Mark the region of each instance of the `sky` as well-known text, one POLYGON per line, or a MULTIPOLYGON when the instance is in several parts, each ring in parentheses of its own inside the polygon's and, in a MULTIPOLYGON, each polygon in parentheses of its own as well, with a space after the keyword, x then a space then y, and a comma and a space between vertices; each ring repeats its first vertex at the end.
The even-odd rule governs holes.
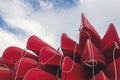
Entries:
POLYGON ((1 56, 6 48, 10 46, 16 46, 24 49, 26 46, 28 38, 32 35, 36 35, 37 36, 52 46, 57 49, 60 45, 61 34, 63 33, 67 33, 69 37, 70 37, 74 40, 76 40, 79 28, 81 24, 81 13, 84 13, 85 15, 91 23, 95 28, 100 35, 102 37, 103 37, 110 23, 112 23, 114 24, 119 35, 120 35, 120 9, 119 11, 120 5, 120 0, 0 0, 0 46, 0 56, 1 56))

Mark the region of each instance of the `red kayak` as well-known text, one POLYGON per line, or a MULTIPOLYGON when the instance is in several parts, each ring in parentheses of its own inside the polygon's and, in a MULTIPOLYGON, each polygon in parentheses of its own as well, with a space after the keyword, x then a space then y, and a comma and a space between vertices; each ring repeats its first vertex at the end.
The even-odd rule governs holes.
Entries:
MULTIPOLYGON (((119 48, 120 44, 120 43, 118 35, 114 25, 112 24, 110 24, 102 40, 102 51, 104 55, 108 60, 108 63, 112 62, 113 50, 114 48, 118 46, 119 48)), ((119 49, 115 51, 115 58, 116 58, 120 57, 120 49, 119 49)))
POLYGON ((16 72, 15 76, 15 80, 18 79, 23 79, 23 78, 25 74, 29 69, 34 68, 38 66, 38 62, 36 62, 36 61, 29 58, 21 58, 21 59, 17 61, 14 67, 15 72, 16 72))
POLYGON ((45 46, 53 48, 51 46, 36 36, 35 37, 34 35, 30 37, 27 42, 27 49, 28 49, 34 52, 35 54, 39 55, 39 50, 40 52, 41 48, 45 46))
POLYGON ((82 16, 82 21, 81 19, 82 23, 82 24, 80 28, 80 32, 79 43, 82 49, 83 50, 86 43, 87 39, 91 39, 92 43, 99 49, 101 49, 101 44, 100 46, 101 40, 101 38, 94 28, 84 15, 83 13, 82 16))
POLYGON ((66 33, 63 33, 61 37, 61 52, 59 47, 57 51, 51 46, 38 37, 33 35, 28 39, 26 48, 30 50, 31 51, 26 50, 13 46, 7 48, 0 59, 0 80, 120 80, 120 39, 114 25, 110 24, 102 40, 101 38, 97 32, 92 24, 88 21, 86 17, 82 13, 82 21, 81 19, 82 24, 80 27, 80 32, 78 38, 79 38, 79 42, 75 41, 69 37, 66 33), (36 54, 31 54, 34 53, 36 54))
POLYGON ((29 70, 24 77, 24 79, 22 80, 58 80, 60 79, 55 76, 40 69, 34 68, 33 68, 29 70))
POLYGON ((100 71, 99 73, 90 79, 88 80, 110 80, 112 79, 108 79, 107 75, 106 77, 103 71, 100 71))
POLYGON ((65 56, 69 56, 69 57, 73 58, 73 57, 75 53, 75 61, 79 62, 80 60, 81 54, 81 52, 82 54, 81 49, 78 43, 73 40, 69 37, 68 38, 67 34, 63 33, 61 37, 61 46, 63 53, 65 56))
POLYGON ((90 67, 100 65, 106 66, 106 59, 105 58, 99 50, 99 49, 96 48, 89 39, 87 41, 84 49, 81 57, 81 61, 83 66, 87 66, 90 67))
POLYGON ((40 52, 39 59, 40 64, 41 62, 40 66, 41 70, 42 68, 43 70, 55 75, 60 75, 60 70, 61 72, 60 68, 62 63, 63 57, 63 55, 57 51, 49 47, 43 47, 40 52))
POLYGON ((13 80, 11 71, 7 68, 5 67, 1 67, 0 65, 0 80, 13 80))
POLYGON ((60 66, 61 66, 62 61, 63 57, 63 55, 55 50, 49 47, 43 47, 40 52, 39 58, 39 62, 41 62, 41 64, 46 65, 60 66))
POLYGON ((66 56, 63 61, 62 66, 62 80, 88 80, 88 76, 86 72, 82 66, 74 61, 73 61, 68 57, 66 56))
POLYGON ((61 71, 59 66, 47 65, 41 65, 41 63, 38 67, 38 68, 43 70, 51 74, 56 76, 61 77, 61 71))
POLYGON ((18 60, 22 57, 30 58, 35 60, 38 61, 38 57, 20 48, 13 46, 9 47, 4 51, 4 52, 2 56, 3 59, 5 64, 9 67, 10 67, 10 68, 14 66, 14 65, 17 61, 18 60))
POLYGON ((120 58, 119 58, 115 60, 115 63, 114 61, 107 66, 104 72, 105 72, 106 76, 108 76, 110 80, 120 80, 120 58), (116 78, 118 79, 115 79, 116 78))

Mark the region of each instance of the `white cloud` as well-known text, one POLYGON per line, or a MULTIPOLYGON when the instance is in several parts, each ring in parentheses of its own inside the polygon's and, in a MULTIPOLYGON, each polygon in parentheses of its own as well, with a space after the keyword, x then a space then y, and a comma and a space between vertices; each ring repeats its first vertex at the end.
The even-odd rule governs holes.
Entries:
POLYGON ((60 31, 64 30, 64 32, 69 28, 71 27, 66 24, 68 24, 72 21, 71 20, 73 21, 73 19, 68 19, 71 21, 64 20, 63 22, 64 18, 64 17, 69 18, 69 16, 70 15, 72 11, 66 12, 66 11, 62 13, 52 11, 43 13, 44 12, 33 12, 32 8, 28 7, 21 2, 21 0, 10 0, 12 1, 6 0, 2 0, 0 4, 0 14, 6 23, 12 27, 19 27, 25 30, 29 35, 27 38, 27 39, 19 39, 18 36, 16 38, 14 35, 4 31, 1 29, 0 37, 1 37, 5 36, 3 35, 4 33, 7 37, 2 39, 1 43, 1 47, 2 47, 0 51, 2 55, 3 50, 9 46, 15 45, 15 44, 19 46, 19 45, 15 43, 18 41, 19 41, 22 48, 23 45, 26 46, 26 43, 25 43, 30 35, 34 34, 35 35, 36 35, 53 46, 54 47, 56 48, 60 46, 60 39, 61 33, 60 31), (10 44, 9 44, 5 42, 10 42, 10 44), (67 21, 68 22, 66 23, 65 23, 66 21, 67 21), (67 14, 70 14, 68 15, 67 17, 67 14), (57 33, 58 31, 58 35, 57 33), (4 44, 3 42, 4 40, 4 44), (66 29, 63 29, 64 28, 66 29))
POLYGON ((1 56, 2 54, 7 47, 12 46, 17 46, 24 49, 26 47, 25 44, 24 46, 25 42, 20 40, 15 36, 12 34, 2 30, 1 28, 0 30, 0 38, 1 36, 0 45, 0 52, 1 56))
POLYGON ((34 34, 35 35, 39 36, 40 38, 53 45, 55 45, 54 37, 53 34, 49 33, 51 34, 46 34, 47 31, 43 28, 45 27, 42 27, 39 21, 38 19, 38 21, 33 19, 30 15, 36 15, 34 14, 33 14, 31 9, 27 8, 26 7, 20 0, 10 0, 12 1, 6 0, 2 0, 0 4, 0 14, 3 18, 6 23, 12 27, 19 27, 26 31, 29 35, 26 40, 25 38, 24 40, 24 36, 23 34, 23 39, 19 39, 17 35, 17 37, 12 34, 9 33, 4 31, 1 28, 0 35, 1 39, 3 36, 4 38, 0 41, 1 45, 2 48, 0 49, 1 55, 5 48, 7 48, 9 46, 15 45, 15 43, 17 47, 17 45, 20 46, 16 43, 18 42, 19 44, 19 41, 21 46, 22 44, 21 48, 22 46, 23 48, 23 44, 25 48, 26 44, 27 43, 25 43, 30 35, 34 34), (5 36, 7 37, 4 37, 5 36))

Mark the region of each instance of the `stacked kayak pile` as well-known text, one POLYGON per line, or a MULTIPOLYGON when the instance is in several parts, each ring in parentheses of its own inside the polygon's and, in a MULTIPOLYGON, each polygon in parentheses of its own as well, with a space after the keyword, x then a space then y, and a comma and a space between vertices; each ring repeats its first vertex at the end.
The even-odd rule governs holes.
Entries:
POLYGON ((114 25, 112 24, 111 23, 102 39, 97 32, 91 24, 84 15, 85 14, 82 14, 82 18, 81 23, 82 21, 79 31, 79 37, 78 41, 75 41, 70 38, 67 34, 63 33, 61 37, 61 45, 59 49, 57 50, 55 49, 50 45, 45 42, 41 39, 34 35, 33 35, 28 39, 26 48, 28 49, 26 50, 25 50, 15 46, 11 46, 6 49, 3 53, 2 57, 0 57, 0 80, 120 80, 120 40, 114 25))

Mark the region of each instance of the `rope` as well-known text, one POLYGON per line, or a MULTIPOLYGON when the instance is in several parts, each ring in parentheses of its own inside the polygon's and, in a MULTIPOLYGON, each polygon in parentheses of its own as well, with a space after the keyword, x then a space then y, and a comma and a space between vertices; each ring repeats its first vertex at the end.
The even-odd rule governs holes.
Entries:
POLYGON ((18 70, 19 72, 20 66, 20 65, 23 59, 26 54, 26 50, 28 49, 23 49, 21 52, 21 57, 19 62, 18 67, 15 74, 15 80, 17 80, 18 70), (25 54, 24 55, 24 53, 25 53, 25 54))
MULTIPOLYGON (((95 71, 94 66, 98 65, 97 64, 97 62, 98 61, 94 60, 94 55, 93 50, 92 43, 89 45, 89 53, 91 53, 90 56, 90 60, 88 60, 88 62, 91 61, 92 63, 92 65, 90 65, 86 63, 87 61, 84 63, 88 65, 86 66, 92 67, 92 70, 93 80, 95 80, 94 74, 95 76, 95 71), (90 49, 91 47, 91 51, 90 49), (95 61, 95 65, 94 63, 95 61)), ((79 31, 84 32, 88 35, 89 40, 92 42, 92 41, 90 34, 86 31, 82 30, 83 25, 83 23, 80 27, 79 31)), ((86 26, 85 23, 84 25, 86 26)))
POLYGON ((120 49, 116 41, 115 44, 115 48, 113 50, 113 61, 115 73, 115 80, 117 80, 117 76, 118 78, 117 73, 117 69, 115 59, 115 51, 118 49, 120 49))
POLYGON ((8 66, 5 64, 4 65, 4 60, 5 59, 1 58, 2 59, 2 63, 0 63, 0 65, 5 67, 6 68, 10 70, 8 66))
POLYGON ((88 61, 88 60, 87 60, 83 62, 85 63, 84 64, 89 67, 96 66, 97 65, 97 61, 95 60, 89 60, 91 62, 93 62, 95 64, 93 65, 87 63, 88 61))
POLYGON ((10 70, 7 65, 3 64, 2 63, 3 66, 10 70))
POLYGON ((77 38, 74 49, 73 56, 73 60, 71 69, 67 70, 69 71, 61 70, 65 73, 68 73, 72 71, 74 67, 75 61, 74 63, 75 59, 75 54, 77 46, 77 40, 80 40, 78 39, 79 37, 79 33, 77 37, 77 38))
MULTIPOLYGON (((41 60, 40 64, 43 65, 44 65, 54 58, 57 54, 54 54, 53 56, 48 59, 48 60, 43 63, 41 60)), ((39 56, 41 56, 42 53, 41 52, 39 56)), ((57 52, 58 52, 58 51, 57 50, 57 52)))
MULTIPOLYGON (((39 63, 38 69, 39 68, 44 65, 46 64, 54 58, 57 54, 54 54, 53 56, 48 59, 48 60, 43 63, 42 61, 40 62, 39 63)), ((59 77, 59 72, 61 69, 62 57, 61 55, 60 62, 60 69, 57 70, 57 74, 56 75, 59 80, 61 80, 59 77)), ((62 51, 60 49, 60 46, 57 51, 58 52, 62 51)), ((41 55, 42 54, 38 55, 41 56, 41 55)))
POLYGON ((42 61, 41 64, 44 65, 53 59, 57 54, 54 54, 53 56, 49 58, 46 62, 43 63, 42 61))

